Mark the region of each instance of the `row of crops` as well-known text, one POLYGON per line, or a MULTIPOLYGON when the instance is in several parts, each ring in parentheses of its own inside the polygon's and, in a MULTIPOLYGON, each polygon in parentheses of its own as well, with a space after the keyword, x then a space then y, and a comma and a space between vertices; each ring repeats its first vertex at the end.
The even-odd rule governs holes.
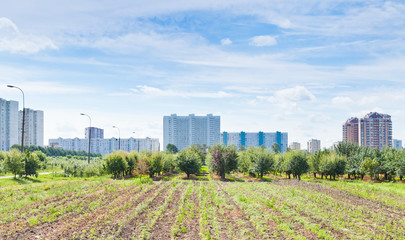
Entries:
POLYGON ((364 183, 288 181, 258 182, 185 181, 181 180, 164 181, 114 180, 106 178, 98 178, 92 181, 81 179, 67 179, 27 185, 0 187, 1 204, 0 209, 0 238, 9 239, 31 239, 35 238, 50 239, 173 239, 354 239, 405 239, 405 190, 402 185, 394 184, 376 185, 364 183))

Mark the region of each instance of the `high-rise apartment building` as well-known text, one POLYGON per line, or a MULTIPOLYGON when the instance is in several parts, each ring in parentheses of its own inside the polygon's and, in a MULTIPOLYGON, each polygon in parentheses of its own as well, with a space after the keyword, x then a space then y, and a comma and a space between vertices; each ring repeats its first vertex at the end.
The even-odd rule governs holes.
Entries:
POLYGON ((18 101, 9 101, 0 98, 0 151, 8 151, 13 144, 19 144, 18 129, 18 101))
POLYGON ((351 118, 343 124, 343 141, 348 142, 352 142, 357 144, 361 146, 367 146, 373 148, 381 149, 385 147, 392 147, 392 125, 391 116, 387 114, 382 114, 375 112, 369 112, 365 117, 360 119, 356 118, 351 118))
POLYGON ((319 151, 321 150, 321 145, 320 140, 314 139, 312 139, 307 142, 307 148, 308 152, 312 153, 313 154, 314 154, 319 151))
POLYGON ((393 140, 393 148, 398 150, 402 150, 403 149, 402 140, 394 139, 393 140))
POLYGON ((359 119, 356 117, 348 119, 342 126, 343 130, 343 141, 346 142, 350 142, 359 145, 359 119))
POLYGON ((258 147, 263 146, 269 149, 273 146, 274 142, 278 144, 280 148, 280 152, 284 152, 287 150, 288 142, 288 133, 284 132, 245 132, 223 132, 221 135, 221 144, 226 145, 224 146, 233 145, 239 149, 244 148, 254 147, 258 147))
POLYGON ((301 150, 301 144, 297 142, 292 142, 289 146, 289 148, 293 151, 297 150, 301 150))
POLYGON ((385 147, 392 147, 392 125, 391 116, 387 114, 382 114, 375 112, 371 112, 359 121, 360 129, 360 136, 359 138, 361 146, 368 146, 368 147, 381 149, 385 147))
MULTIPOLYGON (((34 110, 27 108, 25 110, 24 134, 24 146, 28 146, 32 145, 39 146, 44 146, 44 115, 43 111, 39 110, 34 110)), ((23 111, 19 111, 18 132, 18 142, 21 144, 23 111)))
POLYGON ((91 137, 92 139, 97 138, 103 139, 104 137, 104 129, 99 128, 95 127, 88 127, 86 128, 85 129, 85 138, 88 139, 89 137, 89 131, 91 128, 91 137))
POLYGON ((211 113, 206 116, 196 116, 193 114, 186 116, 178 116, 175 114, 168 116, 164 116, 163 121, 163 129, 164 133, 163 137, 164 149, 165 151, 168 144, 174 144, 179 151, 192 145, 196 144, 210 146, 220 142, 220 116, 213 116, 211 113))

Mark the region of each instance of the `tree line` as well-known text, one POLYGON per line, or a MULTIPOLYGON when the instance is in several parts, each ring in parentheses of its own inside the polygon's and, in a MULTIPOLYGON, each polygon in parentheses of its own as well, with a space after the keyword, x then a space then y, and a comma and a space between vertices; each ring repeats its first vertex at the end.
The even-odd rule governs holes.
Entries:
MULTIPOLYGON (((65 150, 60 148, 55 148, 51 147, 43 148, 45 147, 30 145, 32 146, 24 146, 24 152, 28 150, 28 151, 32 152, 36 151, 40 151, 47 155, 48 156, 75 156, 80 156, 84 157, 88 156, 88 152, 84 151, 65 150)), ((17 144, 15 144, 10 148, 13 149, 21 149, 21 145, 17 144)), ((102 155, 98 153, 90 153, 91 157, 101 157, 102 155)))
POLYGON ((216 145, 209 148, 207 154, 202 146, 193 146, 178 152, 175 146, 168 147, 166 152, 158 153, 132 153, 116 152, 107 156, 105 167, 115 177, 134 172, 141 174, 149 174, 150 178, 155 175, 176 170, 184 172, 188 176, 198 173, 202 164, 207 164, 210 170, 215 173, 223 179, 228 173, 235 171, 250 175, 254 177, 263 178, 265 174, 271 173, 276 174, 284 174, 289 178, 293 177, 300 180, 302 175, 309 173, 315 177, 334 179, 346 173, 348 178, 357 179, 362 179, 367 175, 376 180, 391 180, 397 178, 403 179, 405 175, 405 151, 386 148, 382 150, 360 147, 351 143, 340 142, 333 150, 323 150, 313 154, 302 151, 289 151, 281 154, 276 146, 269 150, 263 147, 256 148, 252 147, 245 150, 239 151, 233 146, 216 145))

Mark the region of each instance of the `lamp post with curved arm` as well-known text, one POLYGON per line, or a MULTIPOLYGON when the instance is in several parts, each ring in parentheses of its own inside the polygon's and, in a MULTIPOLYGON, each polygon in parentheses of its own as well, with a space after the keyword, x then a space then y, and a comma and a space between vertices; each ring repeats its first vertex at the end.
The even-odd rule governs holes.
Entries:
POLYGON ((114 126, 112 127, 118 129, 119 137, 119 143, 118 150, 120 150, 120 129, 118 127, 114 126))
POLYGON ((89 115, 82 113, 79 114, 85 116, 87 116, 88 117, 90 121, 90 125, 88 134, 89 136, 88 135, 89 139, 88 154, 88 164, 90 164, 90 158, 91 142, 91 117, 89 115))
POLYGON ((11 88, 15 88, 20 90, 23 96, 23 110, 22 125, 22 129, 21 146, 21 151, 23 154, 24 148, 24 140, 25 124, 25 100, 24 91, 20 88, 16 86, 11 85, 7 85, 7 87, 11 88))

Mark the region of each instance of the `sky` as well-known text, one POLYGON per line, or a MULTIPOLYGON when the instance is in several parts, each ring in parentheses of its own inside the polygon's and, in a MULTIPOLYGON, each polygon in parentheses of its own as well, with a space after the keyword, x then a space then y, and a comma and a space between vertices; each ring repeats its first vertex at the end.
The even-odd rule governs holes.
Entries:
POLYGON ((280 131, 289 133, 289 142, 297 141, 305 148, 308 139, 320 139, 322 148, 342 139, 342 124, 350 117, 363 117, 366 113, 375 111, 392 115, 394 139, 405 139, 405 33, 405 2, 401 0, 392 1, 372 0, 210 0, 201 1, 185 0, 75 0, 65 1, 43 0, 1 0, 0 15, 0 98, 19 101, 21 106, 22 95, 18 90, 7 88, 7 84, 17 85, 25 91, 26 107, 44 111, 45 119, 44 126, 45 146, 50 138, 84 137, 84 128, 89 125, 89 119, 79 114, 84 112, 92 117, 92 126, 105 128, 105 137, 117 137, 118 133, 112 126, 119 126, 122 138, 135 137, 158 137, 163 145, 163 116, 175 113, 179 115, 205 115, 209 113, 221 116, 221 131, 236 132, 280 131))

